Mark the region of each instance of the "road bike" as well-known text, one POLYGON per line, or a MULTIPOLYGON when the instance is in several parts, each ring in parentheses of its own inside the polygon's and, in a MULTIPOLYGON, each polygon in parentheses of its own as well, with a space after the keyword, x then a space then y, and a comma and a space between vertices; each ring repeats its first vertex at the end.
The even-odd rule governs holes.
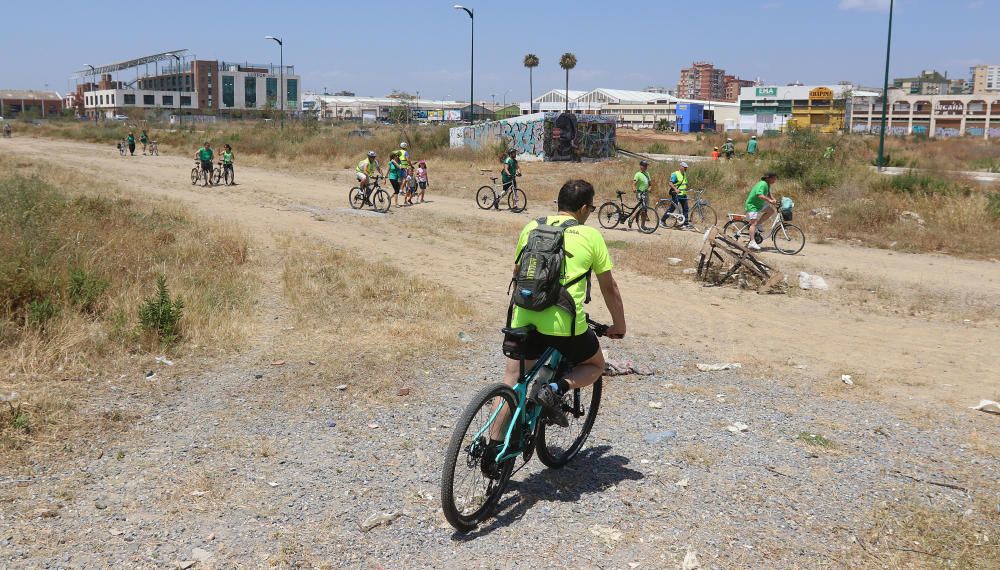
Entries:
MULTIPOLYGON (((715 211, 704 197, 705 189, 689 191, 689 210, 688 221, 697 231, 702 232, 717 224, 718 219, 715 211), (694 195, 693 204, 690 197, 694 195)), ((672 198, 666 197, 658 200, 655 206, 656 213, 663 227, 670 229, 684 226, 684 218, 679 203, 672 213, 668 213, 670 206, 675 203, 672 198)))
POLYGON ((218 168, 213 170, 212 178, 213 184, 218 185, 224 182, 225 185, 232 185, 234 180, 234 173, 231 165, 227 165, 222 161, 218 161, 218 168))
MULTIPOLYGON (((520 373, 517 383, 513 388, 501 383, 486 386, 476 394, 459 419, 445 454, 441 488, 442 507, 445 518, 457 531, 466 532, 472 530, 492 513, 513 474, 516 458, 521 455, 525 466, 536 450, 542 463, 551 468, 561 468, 571 461, 582 449, 596 420, 602 393, 602 380, 598 379, 592 386, 569 391, 563 396, 562 409, 569 422, 569 427, 562 428, 550 420, 543 407, 527 395, 543 385, 561 379, 573 366, 556 350, 549 347, 531 368, 526 371, 525 354, 508 351, 509 356, 520 359, 520 373)), ((507 338, 523 343, 536 331, 530 326, 503 330, 507 338)), ((608 327, 587 318, 588 325, 599 336, 605 336, 608 327)))
POLYGON ((389 210, 391 203, 389 195, 386 191, 382 189, 379 183, 382 178, 381 176, 370 177, 370 184, 364 189, 357 187, 351 188, 349 192, 349 202, 352 209, 359 209, 369 205, 376 212, 384 213, 389 210))
POLYGON ((157 156, 159 155, 158 150, 158 146, 157 141, 154 140, 149 142, 149 155, 152 156, 157 156))
POLYGON ((206 186, 211 183, 215 175, 203 169, 200 160, 195 159, 196 166, 191 170, 191 184, 195 186, 200 179, 204 178, 206 186))
MULTIPOLYGON (((477 205, 482 209, 499 209, 500 202, 506 195, 508 208, 513 212, 517 213, 525 210, 527 203, 526 194, 517 186, 516 177, 512 180, 512 184, 508 188, 504 189, 498 182, 499 178, 491 175, 492 185, 484 185, 477 190, 476 197, 477 205)), ((481 173, 485 175, 492 170, 481 170, 481 173)))
POLYGON ((659 224, 659 219, 655 210, 649 207, 640 200, 634 206, 626 206, 623 199, 625 191, 617 191, 618 202, 608 201, 602 204, 598 210, 598 222, 603 228, 612 229, 623 223, 627 223, 631 228, 633 214, 635 214, 635 221, 640 232, 648 234, 655 232, 659 224))
MULTIPOLYGON (((787 255, 794 255, 800 252, 804 247, 806 240, 804 232, 797 226, 788 222, 791 218, 791 209, 787 214, 782 211, 774 213, 768 236, 778 252, 787 255)), ((748 241, 749 227, 750 223, 745 214, 738 214, 728 213, 728 220, 722 228, 725 235, 737 241, 748 241)), ((754 240, 759 245, 765 240, 765 236, 758 226, 754 240)))

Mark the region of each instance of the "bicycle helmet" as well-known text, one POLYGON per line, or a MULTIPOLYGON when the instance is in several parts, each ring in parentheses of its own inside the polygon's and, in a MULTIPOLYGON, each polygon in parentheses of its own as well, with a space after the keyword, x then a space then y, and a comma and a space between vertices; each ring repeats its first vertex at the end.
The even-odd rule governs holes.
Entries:
POLYGON ((640 160, 639 165, 642 166, 648 166, 648 162, 645 160, 640 160))
POLYGON ((368 151, 367 156, 370 158, 375 158, 376 156, 376 152, 374 151, 368 151))
POLYGON ((507 152, 508 155, 516 155, 517 153, 517 149, 513 148, 509 148, 507 152))
POLYGON ((688 163, 686 162, 681 162, 680 165, 680 167, 687 168, 689 167, 688 163))
POLYGON ((401 147, 399 148, 405 149, 409 146, 408 145, 405 141, 403 142, 401 142, 399 146, 401 147))

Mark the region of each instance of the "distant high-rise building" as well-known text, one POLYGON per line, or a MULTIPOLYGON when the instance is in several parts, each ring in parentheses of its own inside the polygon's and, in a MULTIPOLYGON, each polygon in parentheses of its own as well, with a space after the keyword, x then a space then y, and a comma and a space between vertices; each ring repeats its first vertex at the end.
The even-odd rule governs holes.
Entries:
POLYGON ((973 94, 984 94, 1000 92, 1000 65, 978 65, 970 68, 971 76, 971 90, 973 94))
POLYGON ((951 82, 946 76, 934 70, 926 71, 915 77, 895 78, 893 81, 893 87, 900 89, 905 93, 914 94, 932 95, 949 94, 951 91, 951 82))
POLYGON ((711 100, 732 102, 738 100, 740 87, 756 85, 753 81, 743 80, 731 75, 727 75, 724 69, 717 68, 709 62, 694 62, 690 68, 681 69, 680 78, 675 95, 681 98, 701 100, 711 100))

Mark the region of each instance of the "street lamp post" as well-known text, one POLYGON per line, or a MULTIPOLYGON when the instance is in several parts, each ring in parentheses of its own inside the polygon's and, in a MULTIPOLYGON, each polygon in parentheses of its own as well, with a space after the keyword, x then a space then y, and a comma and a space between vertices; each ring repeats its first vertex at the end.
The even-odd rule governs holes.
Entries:
MULTIPOLYGON (((96 71, 94 66, 90 64, 83 64, 91 69, 91 76, 93 77, 93 81, 92 85, 96 85, 96 71)), ((94 105, 95 111, 94 116, 96 125, 98 117, 98 112, 96 97, 95 93, 94 105)))
POLYGON ((470 122, 475 122, 474 93, 474 11, 470 8, 465 7, 461 5, 454 5, 453 8, 465 11, 470 18, 470 96, 469 100, 470 104, 470 122))
POLYGON ((178 125, 179 127, 182 121, 181 116, 181 83, 180 79, 181 63, 181 58, 177 55, 173 53, 167 54, 171 56, 175 59, 177 70, 176 76, 177 86, 177 117, 178 125))
POLYGON ((270 36, 265 36, 265 39, 269 39, 278 43, 279 47, 279 85, 278 94, 281 114, 280 121, 280 128, 283 129, 284 110, 285 108, 283 92, 284 91, 283 66, 283 40, 280 38, 268 35, 270 36))
POLYGON ((884 150, 885 135, 887 124, 888 98, 888 85, 891 39, 893 8, 894 0, 890 0, 888 29, 884 83, 882 98, 882 110, 880 134, 877 162, 877 166, 880 171, 885 167, 884 150))

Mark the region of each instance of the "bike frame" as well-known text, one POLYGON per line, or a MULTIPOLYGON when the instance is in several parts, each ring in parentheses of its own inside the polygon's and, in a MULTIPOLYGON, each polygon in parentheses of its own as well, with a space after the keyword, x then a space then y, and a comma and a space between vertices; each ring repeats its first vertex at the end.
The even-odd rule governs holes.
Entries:
MULTIPOLYGON (((637 203, 630 207, 625 205, 624 200, 624 193, 618 196, 621 215, 624 216, 623 219, 628 219, 632 217, 637 211, 642 204, 641 200, 637 199, 637 203), (626 209, 629 211, 626 214, 626 209)), ((646 208, 649 208, 648 204, 646 208)))

